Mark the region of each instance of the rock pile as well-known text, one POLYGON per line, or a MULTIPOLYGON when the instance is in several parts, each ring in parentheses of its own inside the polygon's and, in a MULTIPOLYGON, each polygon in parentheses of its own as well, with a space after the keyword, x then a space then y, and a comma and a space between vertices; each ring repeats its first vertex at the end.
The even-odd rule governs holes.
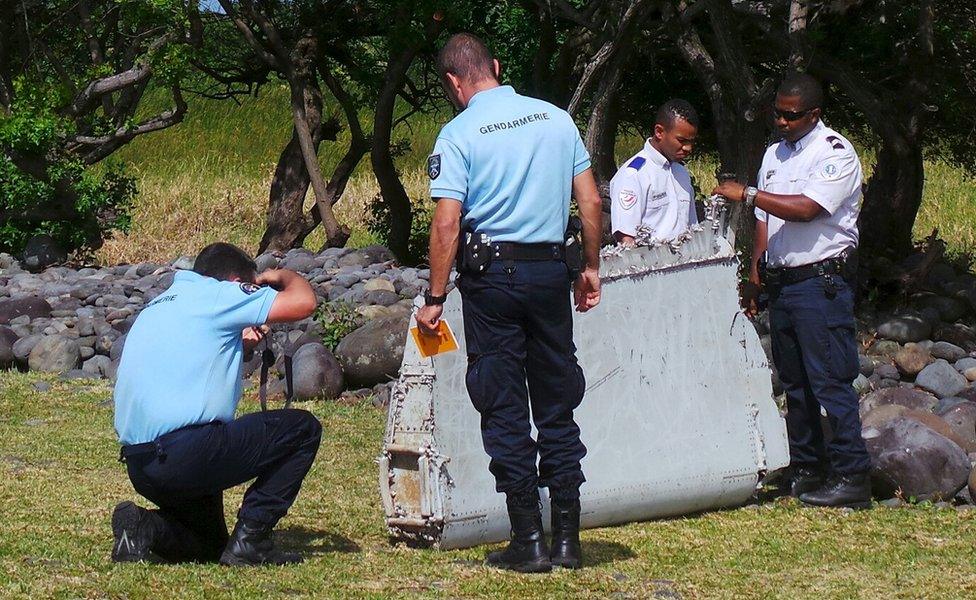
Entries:
MULTIPOLYGON (((312 318, 297 323, 274 326, 271 344, 278 360, 275 371, 280 375, 269 383, 271 395, 285 391, 283 360, 286 353, 292 356, 294 387, 296 398, 334 398, 343 393, 370 394, 382 401, 390 395, 387 387, 399 369, 413 299, 426 287, 429 270, 397 267, 389 250, 379 245, 360 249, 328 249, 317 255, 301 248, 284 254, 264 254, 256 258, 259 270, 280 267, 304 273, 322 302, 343 302, 353 307, 361 326, 342 339, 334 353, 323 344, 323 325, 312 318)), ((172 283, 177 268, 192 268, 193 258, 184 256, 168 264, 145 263, 98 268, 51 267, 35 274, 9 256, 0 254, 0 369, 12 368, 61 373, 64 378, 114 378, 127 332, 139 311, 172 283)), ((260 367, 260 352, 245 365, 244 376, 251 377, 260 367)))
MULTIPOLYGON (((967 490, 968 481, 976 482, 976 376, 976 276, 940 263, 931 270, 920 291, 905 301, 903 308, 886 313, 868 305, 859 308, 860 373, 853 385, 861 395, 862 432, 873 460, 875 493, 880 497, 890 497, 896 494, 906 499, 955 501, 971 504, 976 496, 976 487, 967 490)), ((761 316, 756 323, 765 348, 770 348, 767 317, 761 316)), ((917 255, 906 260, 903 269, 909 268, 920 259, 917 255)), ((778 395, 781 391, 774 372, 774 389, 778 395)))

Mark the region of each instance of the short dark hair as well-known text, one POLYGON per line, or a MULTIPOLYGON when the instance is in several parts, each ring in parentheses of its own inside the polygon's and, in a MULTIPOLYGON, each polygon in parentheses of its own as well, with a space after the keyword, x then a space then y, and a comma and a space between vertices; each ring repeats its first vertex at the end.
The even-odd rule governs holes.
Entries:
POLYGON ((806 73, 795 72, 786 76, 777 89, 777 95, 786 96, 793 96, 800 97, 804 109, 808 110, 822 107, 824 96, 823 88, 817 79, 806 73))
POLYGON ((245 281, 253 282, 256 276, 257 266, 253 259, 241 249, 229 243, 217 242, 207 246, 200 251, 194 263, 193 271, 201 275, 221 280, 228 280, 235 277, 245 281))
POLYGON ((684 120, 697 129, 699 126, 699 117, 697 112, 690 103, 685 100, 676 98, 667 101, 658 108, 655 118, 655 125, 660 124, 666 129, 671 129, 679 118, 684 120))
POLYGON ((444 78, 447 73, 451 73, 460 79, 475 83, 488 79, 496 79, 493 63, 493 56, 485 43, 478 37, 469 33, 458 33, 449 38, 437 55, 437 69, 440 77, 444 78))

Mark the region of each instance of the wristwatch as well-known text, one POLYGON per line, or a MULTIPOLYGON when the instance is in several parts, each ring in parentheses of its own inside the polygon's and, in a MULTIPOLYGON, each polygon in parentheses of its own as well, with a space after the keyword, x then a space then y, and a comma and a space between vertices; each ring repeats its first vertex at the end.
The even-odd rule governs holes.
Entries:
POLYGON ((426 305, 441 305, 445 303, 447 298, 447 294, 436 296, 432 295, 429 289, 424 293, 424 300, 426 305))
POLYGON ((753 205, 759 190, 755 187, 749 186, 744 189, 744 203, 748 206, 753 205))

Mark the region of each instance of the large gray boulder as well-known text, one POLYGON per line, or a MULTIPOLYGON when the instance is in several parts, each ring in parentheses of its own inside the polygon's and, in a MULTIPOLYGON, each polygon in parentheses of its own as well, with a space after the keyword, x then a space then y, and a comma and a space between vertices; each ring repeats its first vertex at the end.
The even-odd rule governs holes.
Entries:
POLYGON ((898 316, 887 321, 878 326, 877 331, 878 337, 889 340, 893 340, 902 344, 910 342, 917 342, 926 339, 930 336, 932 329, 931 325, 926 321, 920 317, 914 316, 898 316))
POLYGON ((0 300, 0 324, 6 324, 18 317, 25 315, 31 320, 38 318, 46 318, 51 317, 52 307, 44 298, 33 296, 15 299, 0 300))
POLYGON ((22 263, 24 268, 31 272, 40 272, 49 266, 65 262, 67 259, 67 253, 50 235, 42 234, 31 237, 25 246, 22 257, 22 263))
POLYGON ((294 354, 292 361, 292 367, 294 391, 295 398, 301 400, 316 398, 334 399, 341 393, 344 387, 344 379, 342 369, 338 361, 328 349, 322 343, 315 342, 302 345, 294 354))
POLYGON ((915 419, 900 417, 876 427, 866 428, 863 433, 872 461, 872 477, 875 494, 882 497, 890 497, 898 493, 905 497, 919 500, 951 500, 966 483, 970 473, 970 462, 966 452, 955 443, 915 419))
POLYGON ((44 336, 40 334, 34 334, 18 339, 13 345, 12 350, 15 358, 22 367, 27 367, 30 353, 34 347, 44 336))
POLYGON ((361 387, 369 387, 389 380, 397 375, 402 361, 409 320, 409 315, 393 315, 373 319, 344 338, 336 348, 336 355, 350 384, 361 387))
POLYGON ((18 340, 18 336, 11 328, 4 326, 0 326, 0 370, 8 369, 14 367, 16 363, 16 359, 13 347, 18 340))
POLYGON ((28 361, 29 368, 33 371, 56 372, 60 373, 71 370, 77 367, 81 357, 79 344, 75 340, 59 335, 48 335, 39 340, 30 353, 28 361))
POLYGON ((968 380, 946 361, 940 359, 922 369, 915 380, 915 385, 934 394, 939 398, 955 396, 964 390, 968 385, 968 380))
POLYGON ((957 438, 959 443, 967 453, 976 452, 976 403, 968 401, 964 401, 954 405, 942 413, 941 417, 949 426, 957 438))
POLYGON ((931 355, 938 359, 943 359, 953 363, 957 362, 967 356, 967 352, 958 346, 944 341, 934 342, 930 350, 931 355))
POLYGON ((862 398, 860 405, 860 413, 862 419, 875 408, 885 405, 899 405, 909 409, 925 412, 931 412, 938 405, 938 399, 932 395, 921 390, 902 387, 894 387, 877 390, 868 394, 862 398))

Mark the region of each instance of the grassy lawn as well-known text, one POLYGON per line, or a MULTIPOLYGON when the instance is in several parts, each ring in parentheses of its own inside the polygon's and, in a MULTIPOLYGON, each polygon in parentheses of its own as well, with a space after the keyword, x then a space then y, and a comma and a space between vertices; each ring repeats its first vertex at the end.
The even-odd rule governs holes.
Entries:
MULTIPOLYGON (((178 566, 114 565, 108 560, 111 544, 110 513, 120 499, 137 499, 119 462, 111 423, 110 388, 102 383, 63 382, 48 378, 52 389, 38 393, 33 386, 40 376, 2 372, 0 384, 0 598, 332 597, 355 598, 425 597, 646 598, 966 598, 976 597, 976 511, 941 510, 930 506, 843 513, 801 508, 790 501, 687 517, 583 532, 588 568, 540 576, 518 575, 490 570, 480 565, 487 548, 445 552, 391 546, 387 539, 378 498, 374 459, 380 448, 385 415, 367 404, 306 403, 325 425, 323 447, 292 513, 282 522, 279 540, 286 546, 305 552, 309 560, 300 566, 243 570, 198 565, 178 566)), ((226 512, 231 523, 243 489, 235 489, 226 496, 226 512)), ((241 404, 244 411, 258 410, 252 397, 241 404)))

